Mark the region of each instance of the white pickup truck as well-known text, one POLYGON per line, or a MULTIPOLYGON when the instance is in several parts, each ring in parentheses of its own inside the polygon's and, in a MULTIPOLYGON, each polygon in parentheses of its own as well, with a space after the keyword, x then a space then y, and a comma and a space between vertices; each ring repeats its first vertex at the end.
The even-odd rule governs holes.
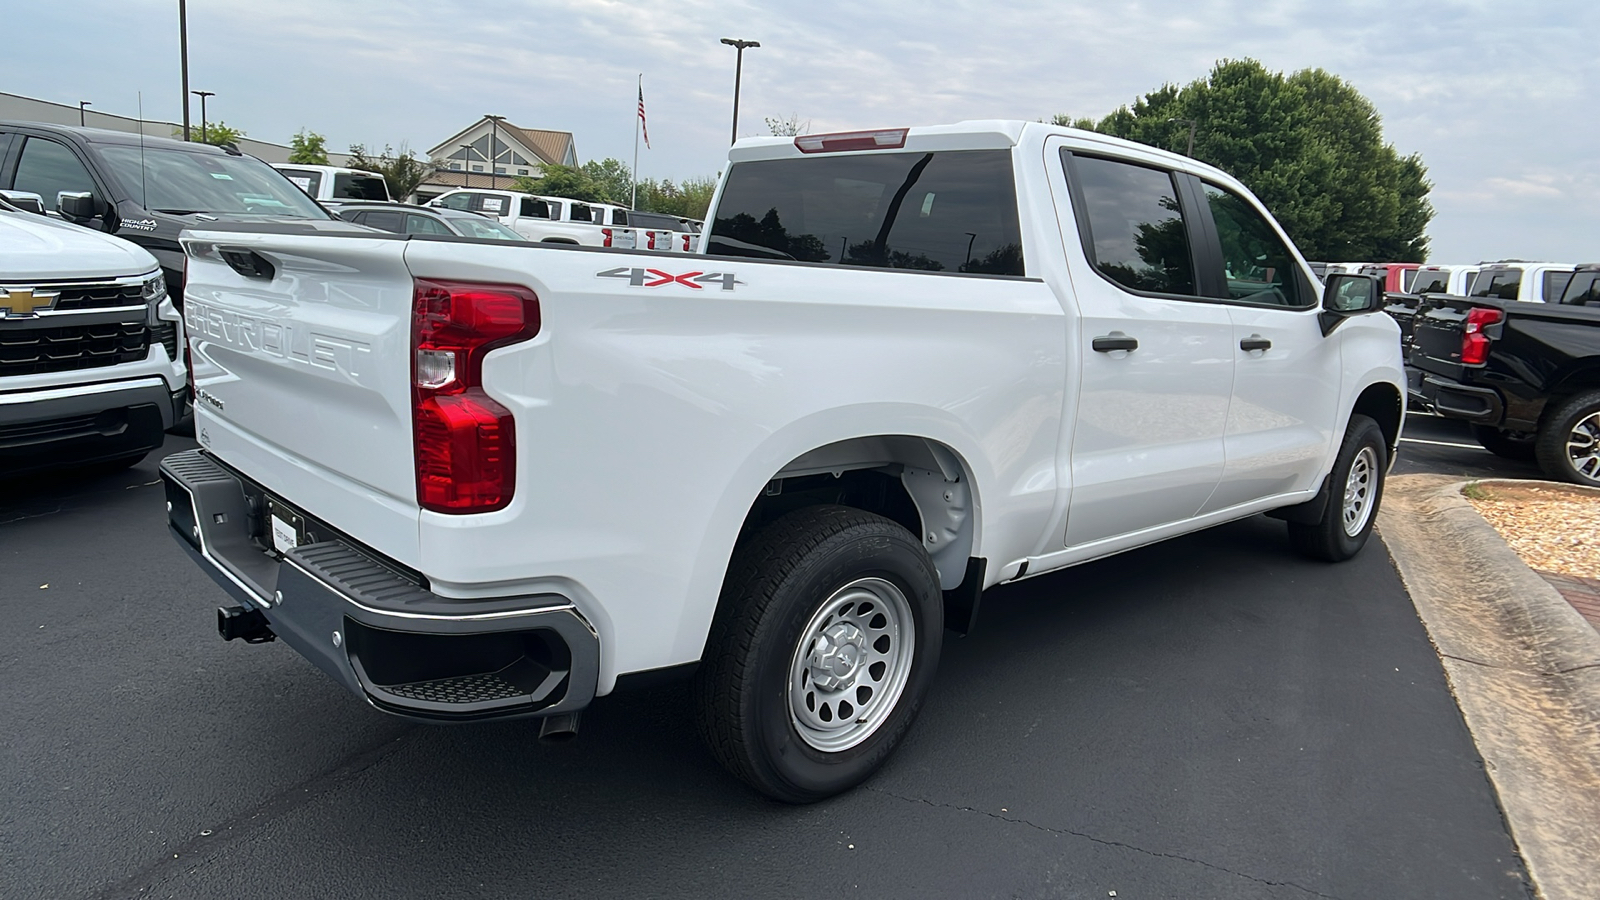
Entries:
POLYGON ((971 122, 950 126, 742 140, 732 148, 699 255, 481 243, 406 235, 318 236, 231 227, 189 230, 187 317, 193 335, 202 449, 169 457, 162 465, 174 537, 239 603, 218 613, 223 637, 285 641, 380 711, 441 722, 544 716, 543 733, 568 735, 591 699, 635 682, 691 670, 701 732, 727 769, 770 797, 804 803, 863 781, 901 740, 933 682, 944 629, 969 630, 984 589, 1266 511, 1289 521, 1289 543, 1320 559, 1345 560, 1367 541, 1402 422, 1404 387, 1397 331, 1370 276, 1332 275, 1324 293, 1270 214, 1235 179, 1191 159, 1113 138, 1035 123, 971 122))
POLYGON ((85 466, 118 468, 134 464, 163 443, 165 432, 185 416, 187 394, 183 328, 154 256, 134 243, 0 201, 0 480, 46 469, 85 466))
POLYGON ((626 211, 614 206, 503 190, 463 188, 447 192, 429 202, 428 206, 475 212, 495 218, 530 241, 596 247, 634 248, 634 233, 626 224, 626 211))

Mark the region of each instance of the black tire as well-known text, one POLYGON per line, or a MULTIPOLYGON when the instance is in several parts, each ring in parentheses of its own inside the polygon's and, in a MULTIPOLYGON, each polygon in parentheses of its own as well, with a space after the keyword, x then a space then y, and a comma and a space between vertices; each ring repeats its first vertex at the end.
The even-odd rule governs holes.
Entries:
POLYGON ((1569 397, 1544 418, 1536 443, 1536 458, 1544 474, 1551 479, 1600 488, 1600 390, 1592 390, 1569 397))
POLYGON ((1369 537, 1381 503, 1384 479, 1388 468, 1387 446, 1381 429, 1372 418, 1358 414, 1352 416, 1327 484, 1329 495, 1321 520, 1314 524, 1288 523, 1290 542, 1298 552, 1313 558, 1331 562, 1341 562, 1352 558, 1363 548, 1369 537), (1363 458, 1366 477, 1364 516, 1353 534, 1346 526, 1346 487, 1358 458, 1363 458), (1364 450, 1371 455, 1363 457, 1364 450))
POLYGON ((1536 435, 1532 433, 1506 430, 1482 425, 1471 425, 1472 436, 1482 446, 1499 457, 1519 461, 1531 461, 1535 459, 1536 451, 1536 435))
MULTIPOLYGON (((920 542, 904 527, 882 516, 843 506, 814 506, 791 512, 749 537, 734 553, 694 685, 698 728, 715 758, 734 775, 770 798, 791 803, 809 803, 838 794, 862 782, 881 766, 909 728, 933 680, 939 659, 943 627, 943 610, 938 575, 920 542), (794 683, 803 694, 806 677, 790 682, 803 633, 815 625, 826 606, 838 603, 846 588, 864 581, 897 588, 914 625, 914 639, 894 646, 895 654, 909 653, 909 666, 897 696, 884 687, 869 730, 854 746, 832 752, 816 749, 801 732, 789 696, 794 683)), ((837 728, 860 731, 873 689, 863 680, 868 696, 858 720, 848 703, 841 704, 837 728)), ((821 645, 813 636, 807 638, 811 654, 821 645)), ((857 661, 855 677, 869 677, 857 661)))

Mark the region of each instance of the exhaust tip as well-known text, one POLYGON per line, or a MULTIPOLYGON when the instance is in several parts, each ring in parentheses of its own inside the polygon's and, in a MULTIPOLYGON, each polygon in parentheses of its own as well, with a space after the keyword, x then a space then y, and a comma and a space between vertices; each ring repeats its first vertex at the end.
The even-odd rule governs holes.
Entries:
POLYGON ((539 735, 541 741, 556 743, 568 741, 577 736, 581 713, 573 712, 546 717, 542 720, 539 735))

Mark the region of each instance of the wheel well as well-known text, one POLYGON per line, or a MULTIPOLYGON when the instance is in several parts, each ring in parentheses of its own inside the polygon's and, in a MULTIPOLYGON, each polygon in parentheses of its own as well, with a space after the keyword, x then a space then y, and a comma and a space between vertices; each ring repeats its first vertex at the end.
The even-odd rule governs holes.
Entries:
POLYGON ((1392 384, 1379 383, 1368 386, 1356 401, 1351 413, 1365 415, 1375 420, 1383 433, 1392 460, 1398 448, 1398 439, 1401 425, 1402 409, 1400 393, 1392 384))
POLYGON ((974 496, 970 478, 956 454, 942 444, 917 437, 892 435, 852 439, 824 446, 796 458, 774 475, 751 505, 741 530, 739 540, 790 511, 813 505, 838 504, 865 510, 890 518, 918 536, 940 574, 941 584, 948 591, 963 582, 974 543, 974 496))

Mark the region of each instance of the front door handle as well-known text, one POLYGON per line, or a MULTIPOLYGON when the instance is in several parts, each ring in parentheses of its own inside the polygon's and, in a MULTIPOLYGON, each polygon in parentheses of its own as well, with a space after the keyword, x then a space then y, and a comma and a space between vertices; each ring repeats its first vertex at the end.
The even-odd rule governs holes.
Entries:
POLYGON ((1131 351, 1137 349, 1139 341, 1118 331, 1110 334, 1093 338, 1091 343, 1092 349, 1096 352, 1131 351))
POLYGON ((1258 334, 1254 334, 1241 340, 1239 344, 1241 350, 1249 352, 1258 350, 1263 351, 1270 349, 1271 345, 1271 341, 1262 337, 1258 334))

